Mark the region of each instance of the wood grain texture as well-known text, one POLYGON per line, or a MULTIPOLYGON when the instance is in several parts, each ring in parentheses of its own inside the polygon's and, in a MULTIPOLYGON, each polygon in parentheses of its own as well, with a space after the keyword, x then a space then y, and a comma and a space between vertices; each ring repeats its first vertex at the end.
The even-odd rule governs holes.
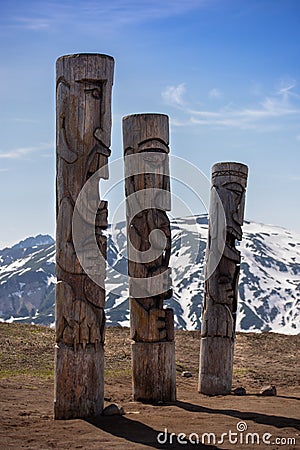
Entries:
POLYGON ((212 186, 210 204, 208 241, 206 250, 205 287, 202 317, 199 381, 199 391, 204 394, 213 395, 223 395, 231 392, 232 380, 232 372, 236 317, 238 296, 238 283, 240 267, 240 253, 236 248, 236 241, 242 239, 242 227, 244 215, 245 198, 248 170, 247 166, 239 163, 216 163, 212 169, 212 186))
POLYGON ((111 117, 111 96, 113 79, 114 61, 110 56, 95 54, 77 54, 63 56, 57 60, 56 69, 56 140, 57 144, 56 173, 56 202, 57 218, 56 241, 56 270, 58 282, 56 288, 56 339, 54 419, 84 418, 101 413, 103 406, 104 369, 103 358, 103 350, 105 327, 105 292, 104 288, 105 262, 94 261, 100 251, 106 258, 106 238, 101 231, 107 227, 107 202, 100 199, 98 186, 99 178, 108 178, 107 164, 110 153, 111 117), (73 240, 74 226, 72 222, 75 204, 86 181, 90 180, 89 196, 83 200, 84 207, 77 222, 77 231, 84 245, 83 257, 84 267, 80 264, 73 240), (100 273, 101 285, 90 279, 86 272, 87 268, 100 273), (95 207, 94 217, 90 212, 92 201, 95 207), (96 174, 99 168, 104 168, 98 178, 96 174), (91 245, 94 241, 96 249, 91 245))
POLYGON ((170 224, 166 211, 171 209, 169 166, 169 127, 168 116, 160 114, 137 114, 123 118, 123 135, 125 174, 128 263, 130 303, 130 316, 131 336, 135 343, 132 348, 133 382, 134 397, 148 401, 173 400, 176 395, 176 381, 174 376, 175 358, 173 342, 174 336, 174 312, 168 308, 164 309, 164 300, 172 297, 171 280, 171 270, 169 265, 171 246, 171 237, 170 224), (154 352, 163 349, 159 359, 154 352), (168 388, 162 387, 167 382, 168 388))
POLYGON ((99 343, 94 345, 90 344, 85 347, 79 346, 76 352, 71 346, 60 343, 56 346, 55 353, 55 401, 54 405, 55 419, 60 419, 64 420, 69 419, 84 418, 96 416, 102 412, 104 404, 104 381, 103 377, 104 371, 104 352, 103 345, 99 343))
POLYGON ((134 397, 135 401, 156 402, 176 401, 176 375, 175 352, 175 342, 157 342, 153 343, 135 342, 132 345, 132 365, 133 375, 134 397))

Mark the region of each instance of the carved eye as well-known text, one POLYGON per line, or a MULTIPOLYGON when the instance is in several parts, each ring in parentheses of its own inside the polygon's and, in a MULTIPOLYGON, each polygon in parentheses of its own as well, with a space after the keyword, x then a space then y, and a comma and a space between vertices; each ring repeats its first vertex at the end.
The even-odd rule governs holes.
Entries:
POLYGON ((97 99, 97 100, 101 99, 101 93, 100 89, 96 88, 91 88, 93 89, 85 89, 85 92, 91 94, 93 98, 97 99))
POLYGON ((100 99, 101 97, 101 93, 99 89, 96 88, 92 90, 92 96, 97 99, 100 99))
POLYGON ((229 277, 225 275, 220 275, 220 276, 218 280, 219 284, 223 284, 222 285, 230 283, 231 281, 229 277))
POLYGON ((229 182, 224 185, 225 188, 236 194, 241 195, 244 191, 243 187, 238 183, 234 182, 229 182))

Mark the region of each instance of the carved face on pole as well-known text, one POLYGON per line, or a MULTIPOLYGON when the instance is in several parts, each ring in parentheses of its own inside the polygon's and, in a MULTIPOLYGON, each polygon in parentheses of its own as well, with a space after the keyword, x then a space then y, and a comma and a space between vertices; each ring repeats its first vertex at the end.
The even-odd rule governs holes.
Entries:
POLYGON ((221 273, 221 274, 216 270, 212 276, 208 285, 208 293, 210 298, 216 303, 231 305, 233 304, 234 291, 232 283, 234 274, 232 276, 221 273))
POLYGON ((72 238, 72 222, 74 206, 83 187, 88 179, 90 179, 89 187, 82 192, 80 203, 82 208, 77 209, 76 229, 84 250, 85 260, 97 250, 97 244, 93 251, 89 251, 89 241, 94 245, 95 226, 98 246, 106 239, 100 235, 99 229, 107 227, 107 201, 100 202, 99 187, 99 178, 108 179, 108 170, 107 165, 110 154, 111 108, 111 93, 113 80, 112 76, 114 63, 113 58, 102 55, 72 55, 57 59, 57 65, 57 210, 58 262, 65 271, 72 273, 82 273, 82 269, 77 260, 72 238))
POLYGON ((234 239, 241 240, 242 238, 242 230, 241 228, 243 223, 245 200, 245 194, 247 179, 248 168, 244 165, 235 163, 218 163, 213 166, 212 173, 212 183, 223 205, 226 218, 226 226, 227 234, 231 235, 234 239))
MULTIPOLYGON (((141 308, 151 315, 153 321, 157 311, 164 316, 163 300, 172 296, 170 270, 168 266, 170 257, 171 241, 170 224, 166 211, 170 209, 170 192, 169 169, 169 125, 167 116, 160 114, 137 114, 123 118, 123 133, 125 172, 126 209, 128 232, 128 268, 130 279, 130 295, 132 299, 131 316, 131 322, 135 323, 136 318, 145 313, 138 313, 135 308, 141 308)), ((160 329, 161 325, 158 320, 157 329, 160 329)), ((154 339, 163 339, 162 335, 154 339)))
POLYGON ((147 192, 147 197, 146 201, 142 198, 141 207, 152 203, 152 207, 157 209, 170 210, 170 205, 169 156, 169 136, 168 117, 161 114, 130 115, 130 120, 124 118, 123 123, 123 133, 125 164, 125 177, 132 175, 132 179, 125 184, 127 197, 133 192, 131 188, 134 185, 134 192, 140 190, 153 189, 147 192), (136 157, 130 158, 131 154, 136 157))
POLYGON ((205 285, 205 298, 204 311, 211 306, 218 305, 226 305, 228 312, 235 313, 237 306, 237 298, 238 294, 237 289, 240 259, 240 252, 235 248, 236 240, 242 240, 242 229, 245 201, 245 194, 248 169, 245 165, 236 163, 218 163, 213 166, 212 173, 212 191, 210 213, 209 237, 207 253, 206 275, 209 271, 209 275, 205 285))
MULTIPOLYGON (((165 213, 170 207, 169 163, 168 158, 169 149, 168 144, 169 140, 168 117, 164 115, 154 114, 144 114, 142 115, 133 115, 123 119, 123 131, 125 162, 125 185, 127 200, 126 206, 128 223, 130 223, 130 235, 138 246, 138 250, 145 252, 151 247, 164 249, 168 252, 170 238, 169 221, 165 213), (160 230, 162 233, 149 234, 154 230, 160 230), (139 240, 134 234, 140 235, 139 240)), ((147 266, 152 267, 151 261, 147 261, 147 266)), ((153 258, 152 263, 158 264, 153 258)))
POLYGON ((106 237, 101 231, 107 227, 107 202, 101 199, 99 187, 99 178, 108 178, 108 169, 102 167, 108 163, 111 127, 111 95, 113 80, 114 59, 107 55, 83 53, 59 57, 56 64, 57 77, 56 82, 57 175, 56 179, 57 191, 56 266, 57 281, 56 290, 56 346, 55 369, 55 418, 60 419, 91 417, 100 414, 103 408, 104 388, 104 378, 105 300, 106 237))
POLYGON ((233 353, 236 323, 236 316, 238 297, 238 282, 241 256, 236 247, 236 241, 242 239, 242 229, 248 168, 243 164, 231 162, 216 163, 212 169, 212 185, 210 202, 208 239, 206 253, 206 278, 204 292, 204 299, 201 330, 201 341, 199 383, 199 392, 210 395, 224 395, 230 393, 232 386, 233 353))
POLYGON ((60 156, 64 162, 70 165, 68 170, 76 172, 78 181, 72 192, 75 200, 85 181, 93 175, 100 167, 105 168, 101 172, 101 178, 108 179, 107 163, 111 152, 109 148, 110 140, 111 118, 111 94, 112 80, 107 78, 107 74, 99 67, 99 73, 95 73, 95 77, 90 79, 82 77, 82 67, 73 65, 67 76, 62 64, 58 59, 57 100, 58 109, 57 114, 57 142, 60 156))

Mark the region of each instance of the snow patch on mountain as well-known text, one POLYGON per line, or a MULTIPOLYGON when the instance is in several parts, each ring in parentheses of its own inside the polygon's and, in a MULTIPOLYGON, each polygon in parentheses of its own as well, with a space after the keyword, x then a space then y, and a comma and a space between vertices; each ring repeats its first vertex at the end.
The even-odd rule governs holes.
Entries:
MULTIPOLYGON (((237 331, 270 331, 291 334, 300 333, 300 235, 280 227, 245 221, 243 229, 243 241, 238 245, 242 257, 241 264, 237 326, 237 331)), ((56 281, 55 270, 55 246, 52 237, 39 235, 24 240, 10 248, 0 250, 0 320, 40 323, 47 325, 54 325, 54 294, 56 281)), ((166 301, 166 305, 174 309, 175 327, 189 330, 200 329, 204 282, 204 263, 208 226, 207 215, 172 220, 172 253, 170 263, 172 268, 173 290, 173 297, 166 301)), ((129 310, 126 247, 126 227, 124 221, 109 227, 107 232, 108 240, 108 256, 106 291, 106 317, 107 325, 116 325, 129 326, 129 310)))

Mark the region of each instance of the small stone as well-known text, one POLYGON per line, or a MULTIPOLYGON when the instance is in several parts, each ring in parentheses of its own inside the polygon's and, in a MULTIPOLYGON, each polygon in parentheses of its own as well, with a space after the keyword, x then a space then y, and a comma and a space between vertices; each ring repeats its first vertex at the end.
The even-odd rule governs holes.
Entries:
POLYGON ((246 389, 242 387, 238 387, 233 390, 233 394, 238 396, 242 396, 246 395, 246 389))
POLYGON ((188 371, 183 371, 181 374, 182 378, 183 377, 189 378, 192 377, 192 373, 188 371))
POLYGON ((260 395, 265 396, 276 396, 277 394, 276 386, 274 385, 268 385, 270 386, 263 387, 260 391, 260 395))
POLYGON ((122 406, 118 406, 118 405, 113 403, 104 408, 102 415, 106 416, 119 415, 124 415, 125 413, 124 409, 122 406))

